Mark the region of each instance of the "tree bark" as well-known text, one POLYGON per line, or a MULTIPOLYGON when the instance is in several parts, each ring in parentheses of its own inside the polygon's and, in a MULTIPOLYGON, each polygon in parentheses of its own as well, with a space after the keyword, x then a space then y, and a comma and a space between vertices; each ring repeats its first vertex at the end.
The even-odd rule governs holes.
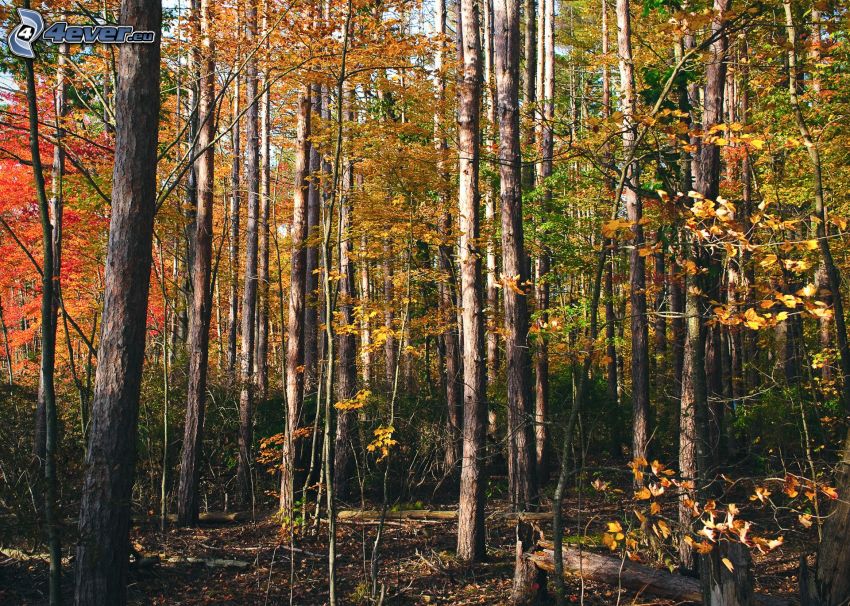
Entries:
MULTIPOLYGON (((351 237, 352 212, 351 197, 353 182, 353 163, 347 159, 343 159, 342 192, 339 203, 339 274, 341 278, 339 282, 339 295, 340 327, 337 332, 338 350, 336 397, 338 402, 344 402, 354 397, 357 391, 356 345, 356 331, 353 307, 355 295, 355 265, 353 259, 353 241, 351 237)), ((355 460, 357 414, 352 410, 340 409, 338 413, 334 449, 333 481, 335 498, 346 501, 350 494, 350 480, 353 476, 355 460)), ((346 120, 353 123, 354 112, 347 109, 346 120)))
POLYGON ((293 434, 298 427, 304 395, 304 377, 302 366, 304 362, 304 321, 306 278, 305 274, 306 254, 304 246, 307 233, 307 210, 309 191, 308 177, 310 169, 310 150, 311 108, 310 87, 305 85, 298 99, 297 129, 292 226, 291 231, 291 262, 290 285, 287 325, 286 372, 286 425, 281 476, 280 509, 291 521, 294 503, 294 477, 295 451, 293 434))
MULTIPOLYGON (((59 280, 61 269, 62 182, 63 156, 59 144, 54 148, 53 181, 53 197, 48 201, 39 146, 39 122, 36 85, 33 60, 25 59, 25 65, 30 154, 42 233, 41 347, 35 445, 36 454, 43 463, 44 475, 44 516, 49 552, 49 605, 56 606, 62 603, 61 582, 61 547, 57 511, 58 507, 56 457, 58 427, 55 386, 56 333, 58 312, 59 280), (51 223, 51 209, 54 217, 51 223)), ((61 140, 62 132, 59 123, 65 112, 64 55, 66 48, 60 48, 60 62, 57 72, 56 112, 57 128, 57 140, 61 140)))
MULTIPOLYGON (((634 159, 627 168, 624 198, 633 236, 630 260, 630 285, 632 364, 633 443, 632 454, 634 458, 647 457, 649 401, 649 369, 648 330, 645 287, 645 258, 640 254, 644 243, 642 220, 642 204, 639 193, 640 166, 634 159)), ((636 131, 635 115, 637 102, 636 97, 631 38, 630 0, 617 0, 618 47, 623 120, 623 147, 625 154, 631 155, 635 145, 636 131)))
MULTIPOLYGON (((304 349, 304 393, 313 394, 317 388, 319 361, 319 346, 320 337, 318 329, 319 309, 318 273, 316 271, 319 265, 319 250, 316 244, 320 231, 319 227, 322 190, 322 159, 317 146, 311 144, 309 166, 310 173, 307 203, 307 237, 310 243, 306 246, 305 259, 304 349)), ((322 117, 324 96, 319 84, 313 84, 311 88, 312 114, 322 117)))
POLYGON ((153 222, 156 204, 156 175, 160 95, 161 0, 122 0, 119 22, 139 30, 157 32, 154 44, 123 44, 118 51, 118 73, 115 97, 116 133, 109 243, 104 281, 105 285, 101 340, 99 346, 90 435, 82 493, 79 526, 80 541, 77 548, 75 602, 80 606, 114 606, 126 603, 130 508, 135 462, 139 395, 145 344, 147 307, 152 256, 153 222))
MULTIPOLYGON (((454 474, 461 457, 462 404, 463 394, 458 337, 456 294, 456 274, 454 266, 452 240, 454 236, 452 226, 452 217, 449 207, 450 176, 445 158, 448 147, 442 117, 445 101, 444 57, 446 50, 446 43, 441 39, 435 55, 435 69, 437 77, 436 109, 434 113, 434 145, 439 155, 440 199, 442 210, 439 227, 441 238, 439 250, 439 267, 443 275, 439 287, 440 317, 445 326, 441 337, 443 346, 448 443, 446 448, 445 467, 447 472, 454 474)), ((437 32, 445 37, 447 29, 446 0, 437 0, 436 8, 437 32)))
MULTIPOLYGON (((260 400, 265 399, 268 389, 268 354, 270 302, 269 297, 270 290, 269 281, 269 249, 270 177, 271 149, 270 144, 270 90, 266 87, 261 97, 261 138, 260 151, 261 161, 259 229, 258 288, 258 326, 256 356, 256 386, 260 400)), ((263 35, 266 36, 267 22, 264 10, 263 23, 263 35)))
MULTIPOLYGON (((544 215, 551 211, 552 192, 546 181, 552 174, 554 146, 553 128, 554 120, 554 0, 544 0, 539 21, 538 74, 539 75, 537 101, 540 107, 537 136, 539 145, 540 160, 537 166, 537 185, 543 188, 542 209, 544 215)), ((549 363, 547 342, 543 336, 538 339, 535 355, 535 401, 534 408, 537 485, 542 486, 548 475, 547 443, 548 438, 549 363)), ((550 270, 549 252, 544 242, 539 242, 539 255, 535 262, 535 297, 542 325, 548 322, 549 293, 548 274, 550 270)))
POLYGON ((478 4, 473 0, 460 0, 460 39, 458 50, 461 74, 457 89, 458 101, 459 203, 460 257, 463 357, 464 417, 457 551, 460 558, 469 561, 479 561, 485 557, 485 537, 484 514, 486 479, 484 463, 487 415, 486 396, 486 372, 484 356, 484 321, 481 297, 481 252, 477 249, 480 230, 478 208, 480 78, 481 73, 478 4))
MULTIPOLYGON (((239 273, 240 227, 241 188, 240 179, 242 154, 240 136, 240 78, 238 74, 234 79, 234 88, 232 104, 232 115, 233 125, 231 129, 231 194, 230 207, 229 262, 230 272, 228 328, 227 367, 230 379, 235 385, 237 357, 237 343, 239 328, 238 320, 239 304, 239 273)), ((239 11, 237 2, 236 31, 240 31, 239 11)), ((237 64, 241 61, 237 50, 237 64)))
POLYGON ((212 258, 214 176, 215 98, 214 82, 215 76, 214 42, 211 36, 212 7, 209 0, 201 0, 200 13, 197 17, 202 46, 196 52, 196 61, 202 71, 199 87, 199 134, 197 144, 202 151, 195 163, 198 192, 198 203, 192 273, 192 312, 190 316, 188 349, 189 355, 189 368, 186 411, 178 493, 178 524, 184 526, 195 523, 198 511, 197 495, 200 474, 209 352, 209 335, 212 300, 211 284, 212 258))
MULTIPOLYGON (((253 429, 255 329, 255 317, 257 308, 259 212, 259 144, 257 91, 258 87, 257 61, 255 56, 248 61, 246 69, 246 94, 249 105, 246 114, 246 155, 245 170, 248 183, 247 214, 244 280, 242 306, 242 331, 241 340, 239 422, 238 444, 239 452, 237 472, 239 495, 242 505, 251 506, 253 502, 253 481, 252 477, 253 459, 253 429)), ((246 41, 250 47, 257 38, 258 20, 257 0, 248 0, 246 41)))

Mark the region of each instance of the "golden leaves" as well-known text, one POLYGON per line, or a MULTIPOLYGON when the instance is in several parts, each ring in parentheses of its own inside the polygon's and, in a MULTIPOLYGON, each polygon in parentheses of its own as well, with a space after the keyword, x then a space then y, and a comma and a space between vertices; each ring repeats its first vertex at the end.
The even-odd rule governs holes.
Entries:
POLYGON ((379 451, 381 454, 377 460, 379 463, 388 457, 391 448, 399 443, 392 437, 395 430, 393 426, 382 426, 377 428, 373 432, 375 438, 367 447, 368 452, 375 452, 379 451))
POLYGON ((351 411, 363 408, 367 403, 372 393, 370 390, 364 389, 357 392, 354 397, 347 400, 338 401, 334 406, 335 408, 342 411, 351 411))

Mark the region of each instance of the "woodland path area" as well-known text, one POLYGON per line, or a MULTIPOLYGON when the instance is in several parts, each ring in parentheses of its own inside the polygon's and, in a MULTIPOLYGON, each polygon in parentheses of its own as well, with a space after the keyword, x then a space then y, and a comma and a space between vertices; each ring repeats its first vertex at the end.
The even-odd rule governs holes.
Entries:
MULTIPOLYGON (((131 544, 147 561, 131 566, 128 589, 128 603, 136 605, 289 605, 293 554, 295 580, 292 604, 303 606, 327 604, 326 532, 298 537, 294 553, 290 550, 289 539, 276 521, 267 516, 260 520, 205 524, 193 529, 168 529, 163 535, 153 520, 132 529, 131 544)), ((495 510, 489 510, 488 561, 470 566, 454 557, 456 522, 447 520, 425 521, 417 519, 417 510, 406 510, 396 515, 405 517, 404 522, 388 519, 380 581, 388 586, 385 604, 411 605, 416 604, 503 604, 512 587, 515 526, 505 516, 504 503, 494 502, 495 510)), ((367 604, 368 561, 364 559, 374 541, 375 520, 341 523, 338 529, 338 589, 342 605, 367 604)), ((758 594, 789 598, 795 603, 799 555, 813 549, 811 541, 788 541, 779 549, 754 558, 758 594)), ((0 603, 34 605, 43 603, 47 592, 46 561, 37 559, 26 561, 0 554, 0 603)), ((692 602, 658 599, 635 591, 621 590, 614 586, 573 577, 567 585, 567 602, 591 606, 639 604, 645 606, 670 606, 692 602)), ((619 505, 600 498, 580 504, 585 511, 593 511, 592 519, 583 522, 589 551, 611 557, 611 551, 597 544, 608 516, 616 515, 619 505)), ((574 540, 579 501, 564 502, 564 511, 572 530, 565 542, 578 546, 574 540)), ((73 587, 68 574, 62 587, 69 597, 73 587)), ((550 523, 541 522, 540 528, 547 537, 551 531, 550 523)), ((540 604, 555 603, 545 598, 540 604)))

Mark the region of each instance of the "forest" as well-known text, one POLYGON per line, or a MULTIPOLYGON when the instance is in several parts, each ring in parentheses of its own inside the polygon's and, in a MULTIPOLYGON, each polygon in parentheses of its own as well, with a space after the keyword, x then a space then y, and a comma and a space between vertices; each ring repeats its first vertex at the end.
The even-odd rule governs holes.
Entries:
POLYGON ((844 295, 850 291, 850 87, 850 7, 839 0, 154 0, 3 0, 0 17, 0 146, 0 603, 55 606, 200 605, 580 604, 585 605, 848 606, 850 599, 850 354, 844 295), (47 32, 25 32, 27 9, 40 13, 47 32), (112 42, 109 25, 148 35, 112 42))

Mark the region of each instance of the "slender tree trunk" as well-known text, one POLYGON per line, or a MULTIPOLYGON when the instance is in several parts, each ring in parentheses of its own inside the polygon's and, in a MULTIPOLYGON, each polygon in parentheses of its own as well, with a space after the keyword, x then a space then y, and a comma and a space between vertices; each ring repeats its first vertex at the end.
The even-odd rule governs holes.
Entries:
MULTIPOLYGON (((610 402, 619 403, 618 382, 618 368, 616 344, 615 340, 616 332, 616 316, 614 306, 613 276, 614 272, 616 243, 612 240, 610 244, 610 254, 606 254, 604 282, 605 317, 606 328, 607 392, 610 402)), ((610 87, 610 71, 607 61, 610 50, 609 45, 608 0, 601 0, 601 45, 602 55, 605 60, 602 67, 602 114, 605 119, 610 117, 611 110, 610 87)), ((609 179, 606 184, 608 190, 613 194, 615 184, 609 179)), ((606 158, 610 161, 610 150, 606 148, 606 158)), ((615 449, 620 444, 615 444, 615 449)))
POLYGON ((191 525, 197 520, 198 506, 197 499, 202 447, 209 352, 209 334, 212 301, 211 292, 214 183, 215 94, 214 85, 215 74, 214 43, 211 36, 212 8, 209 0, 201 0, 200 12, 197 16, 202 45, 196 54, 196 60, 201 69, 202 75, 199 85, 199 135, 197 144, 202 153, 196 161, 195 169, 198 181, 198 204, 192 274, 192 311, 190 317, 188 349, 189 355, 189 367, 186 414, 178 493, 178 525, 191 525))
POLYGON ((484 356, 484 321, 481 297, 481 258, 477 243, 480 236, 478 208, 480 79, 481 72, 478 4, 473 0, 461 0, 458 54, 461 66, 461 76, 458 85, 459 211, 461 294, 463 353, 464 415, 457 553, 460 559, 477 562, 485 557, 485 537, 484 514, 486 480, 485 457, 485 442, 487 417, 486 394, 486 372, 484 356))
MULTIPOLYGON (((257 307, 258 273, 259 201, 259 145, 257 92, 258 88, 257 60, 254 56, 248 62, 246 72, 246 94, 249 105, 246 115, 246 158, 245 169, 248 185, 248 207, 246 231, 245 265, 242 307, 241 364, 238 443, 239 451, 237 474, 241 503, 245 506, 253 506, 252 451, 253 433, 255 319, 257 307)), ((258 19, 257 0, 248 0, 247 19, 247 44, 251 47, 257 39, 258 19)))
MULTIPOLYGON (((367 258, 368 243, 365 233, 361 238, 359 277, 361 326, 361 345, 360 349, 361 363, 361 373, 363 388, 369 388, 372 384, 372 353, 371 349, 372 341, 372 332, 369 314, 370 304, 370 291, 369 266, 367 258)), ((358 183, 363 177, 357 176, 358 183)))
MULTIPOLYGON (((270 298, 269 271, 270 191, 270 169, 271 159, 270 136, 270 91, 267 86, 261 96, 261 143, 260 147, 261 165, 259 237, 258 299, 257 370, 256 386, 260 400, 265 399, 268 391, 268 357, 270 298)), ((263 0, 262 34, 266 36, 268 26, 267 22, 268 0, 263 0)), ((268 80, 268 66, 264 78, 268 80)))
POLYGON ((5 356, 6 356, 7 372, 8 383, 11 388, 14 384, 13 363, 13 359, 9 341, 8 329, 3 314, 2 301, 0 301, 0 328, 2 328, 5 356))
MULTIPOLYGON (((357 391, 357 383, 355 321, 353 307, 355 295, 355 267, 353 259, 353 241, 351 237, 352 210, 351 199, 353 184, 353 163, 346 158, 343 162, 342 187, 339 204, 339 273, 341 277, 338 296, 340 315, 340 328, 337 332, 339 354, 337 372, 336 397, 338 402, 345 402, 354 397, 357 391)), ((352 410, 340 409, 338 414, 334 448, 334 462, 333 471, 334 493, 337 499, 345 501, 349 498, 350 481, 354 472, 357 413, 352 410)), ((347 122, 354 122, 354 113, 350 109, 345 112, 347 122)))
MULTIPOLYGON (((704 603, 708 606, 734 606, 751 604, 753 599, 752 565, 748 550, 739 544, 722 541, 709 554, 700 556, 698 560, 704 603), (732 572, 722 563, 724 558, 733 564, 732 572)), ((708 327, 702 330, 711 340, 706 345, 706 395, 695 400, 694 409, 697 473, 697 486, 706 487, 701 492, 706 495, 711 493, 713 467, 718 462, 717 439, 711 435, 708 396, 722 395, 720 360, 720 332, 718 327, 708 327)), ((731 0, 715 0, 711 32, 714 37, 707 60, 702 127, 703 133, 710 133, 713 127, 723 122, 726 84, 728 39, 725 30, 724 16, 731 9, 731 0)), ((720 149, 709 136, 704 138, 698 152, 694 173, 695 189, 708 200, 716 200, 719 194, 720 174, 720 149)), ((720 287, 719 282, 722 271, 710 273, 700 286, 703 293, 715 300, 719 299, 720 287)), ((696 266, 703 267, 719 264, 709 252, 696 249, 693 253, 701 256, 696 266)), ((714 429, 721 436, 722 428, 719 422, 714 429)), ((699 369, 693 368, 692 373, 696 372, 699 381, 699 369)), ((695 296, 689 288, 689 296, 695 296)))
MULTIPOLYGON (((494 179, 485 183, 484 201, 485 211, 485 221, 484 228, 487 240, 485 269, 486 273, 486 313, 487 323, 485 336, 486 346, 487 381, 489 385, 496 382, 500 363, 498 320, 499 310, 499 296, 496 245, 497 224, 496 211, 496 197, 494 179)), ((486 121, 483 129, 485 150, 488 157, 496 154, 495 136, 496 122, 496 94, 494 78, 493 17, 493 0, 485 0, 481 3, 484 13, 482 20, 483 32, 482 48, 483 58, 483 73, 482 102, 486 112, 486 121)))
MULTIPOLYGON (((319 232, 320 213, 322 190, 322 159, 317 146, 311 144, 310 153, 310 175, 307 206, 307 237, 309 241, 305 255, 305 280, 306 297, 304 309, 304 390, 306 394, 312 394, 317 390, 319 349, 318 344, 321 339, 318 331, 319 303, 318 280, 319 250, 316 244, 319 232)), ((312 112, 317 116, 322 117, 324 96, 320 84, 313 84, 311 89, 312 112)))
MULTIPOLYGON (((443 342, 448 441, 445 460, 445 469, 453 474, 460 460, 461 452, 462 408, 463 394, 456 314, 456 278, 453 257, 453 240, 452 217, 449 206, 450 177, 445 157, 448 147, 442 116, 445 102, 445 77, 443 70, 446 45, 441 40, 434 58, 437 75, 436 109, 434 113, 434 145, 440 155, 438 170, 441 180, 440 199, 443 211, 441 215, 439 228, 442 240, 439 250, 439 266, 443 276, 439 286, 440 319, 446 325, 441 337, 443 342)), ((436 11, 436 29, 442 37, 446 34, 447 13, 445 0, 437 0, 436 11)))
MULTIPOLYGON (((36 432, 36 452, 43 461, 44 477, 44 517, 49 553, 49 605, 56 606, 62 603, 61 584, 61 548, 59 531, 56 460, 58 426, 55 387, 55 365, 59 278, 61 266, 61 255, 59 249, 61 242, 62 198, 62 178, 63 158, 58 145, 54 152, 53 181, 53 199, 48 201, 39 146, 39 120, 33 59, 25 59, 30 152, 42 231, 42 241, 41 346, 38 401, 39 418, 43 420, 43 433, 36 432), (51 206, 54 214, 51 224, 51 206)), ((64 60, 57 71, 56 111, 57 115, 57 140, 61 135, 59 123, 65 112, 64 60)), ((64 52, 64 47, 60 52, 60 59, 64 52)))
MULTIPOLYGON (((538 136, 540 160, 537 166, 537 184, 543 188, 542 211, 547 214, 551 209, 552 192, 546 181, 552 173, 554 146, 553 130, 554 116, 554 0, 543 0, 541 16, 538 54, 539 76, 537 100, 541 107, 539 114, 538 136)), ((548 347, 545 338, 539 338, 535 353, 535 436, 537 481, 541 487, 548 476, 547 444, 548 438, 547 424, 548 420, 549 373, 548 347)), ((549 291, 548 274, 550 270, 549 250, 541 241, 539 257, 535 260, 535 296, 541 324, 548 323, 549 291)))
MULTIPOLYGON (((235 385, 237 357, 237 341, 239 329, 238 319, 239 305, 239 255, 241 235, 240 230, 240 212, 241 202, 240 179, 242 154, 240 136, 240 78, 238 74, 234 79, 234 88, 232 105, 231 154, 231 184, 229 254, 230 275, 229 296, 227 366, 230 379, 235 385)), ((236 30, 240 34, 241 26, 239 16, 239 8, 237 3, 236 30)), ((236 64, 241 61, 237 51, 236 64)))
POLYGON ((395 314, 393 306, 394 290, 394 266, 392 256, 393 254, 390 241, 385 239, 383 247, 383 258, 382 262, 384 307, 384 325, 386 332, 386 339, 384 345, 385 367, 385 379, 388 392, 392 390, 395 376, 395 367, 398 347, 395 335, 395 314))
MULTIPOLYGON (((494 0, 494 63, 497 92, 497 112, 499 127, 499 153, 502 230, 502 256, 506 357, 508 429, 509 485, 512 506, 515 511, 528 511, 536 507, 538 501, 532 428, 531 373, 528 349, 528 322, 527 293, 523 290, 528 279, 523 230, 519 104, 519 79, 520 5, 518 0, 494 0)), ((537 570, 523 555, 535 545, 534 529, 526 522, 517 522, 517 542, 512 602, 516 604, 526 603, 533 595, 532 586, 537 576, 537 570)))
MULTIPOLYGON (((704 350, 703 346, 699 295, 692 289, 688 289, 685 299, 685 337, 679 419, 679 473, 684 480, 697 481, 698 472, 696 451, 698 438, 696 421, 697 409, 701 407, 707 407, 704 364, 703 360, 704 350)), ((696 500, 695 491, 684 491, 680 494, 679 521, 683 529, 689 529, 693 523, 692 510, 686 503, 687 499, 696 500)), ((679 544, 680 565, 687 570, 694 570, 694 553, 690 545, 683 540, 679 544)))
POLYGON ((160 95, 160 50, 161 0, 122 0, 119 22, 139 30, 157 32, 154 44, 123 44, 118 51, 118 83, 115 94, 116 133, 109 243, 104 280, 105 286, 102 331, 99 347, 90 436, 82 491, 77 552, 75 601, 78 606, 120 606, 126 602, 131 493, 134 475, 139 396, 145 344, 147 307, 152 256, 153 222, 156 204, 156 175, 160 95))
POLYGON ((528 280, 522 220, 521 167, 518 89, 519 77, 520 6, 518 0, 494 0, 495 64, 500 141, 499 153, 502 223, 502 261, 505 278, 504 293, 506 343, 509 455, 514 460, 513 475, 509 480, 512 505, 520 511, 527 510, 536 501, 536 487, 533 464, 531 423, 532 409, 530 394, 530 363, 527 346, 528 330, 527 295, 523 289, 528 280))
MULTIPOLYGON (((639 194, 640 167, 637 161, 632 161, 627 169, 624 197, 633 236, 630 260, 630 285, 632 364, 633 442, 632 456, 636 458, 647 457, 649 401, 649 366, 648 333, 645 286, 645 257, 641 255, 644 239, 642 221, 642 204, 639 194)), ((617 0, 616 6, 618 30, 619 63, 621 86, 623 122, 623 146, 625 154, 630 155, 634 148, 636 135, 635 115, 637 102, 635 91, 634 67, 632 55, 630 5, 629 0, 617 0)))
POLYGON ((308 180, 310 161, 311 100, 309 86, 305 86, 299 97, 298 104, 296 150, 294 184, 293 215, 291 234, 291 266, 287 332, 286 367, 286 432, 283 450, 280 499, 280 510, 292 520, 294 501, 294 478, 295 448, 292 437, 299 424, 304 394, 304 376, 302 370, 304 359, 304 341, 305 277, 306 252, 304 246, 307 233, 308 180))

